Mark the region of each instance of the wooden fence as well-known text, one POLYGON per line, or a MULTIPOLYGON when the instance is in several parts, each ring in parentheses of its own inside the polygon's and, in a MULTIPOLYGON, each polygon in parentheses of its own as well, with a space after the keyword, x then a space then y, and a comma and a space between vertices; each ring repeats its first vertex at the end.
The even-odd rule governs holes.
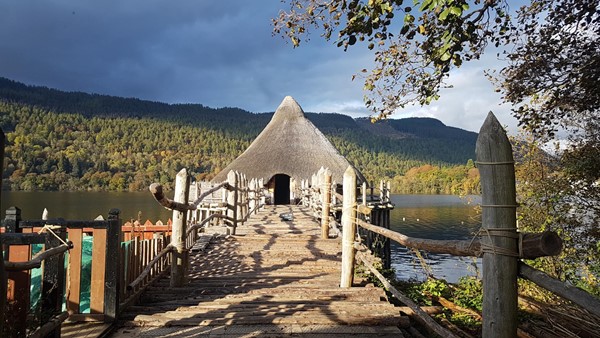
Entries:
MULTIPOLYGON (((404 246, 433 253, 441 253, 463 256, 482 257, 483 273, 483 337, 517 337, 517 276, 524 278, 584 308, 591 313, 600 316, 600 300, 582 290, 555 279, 521 261, 522 258, 533 259, 544 256, 558 255, 562 249, 562 240, 554 232, 534 233, 519 233, 516 226, 516 203, 514 165, 511 146, 502 127, 491 112, 482 127, 477 142, 477 164, 480 170, 482 189, 482 228, 472 240, 433 240, 410 237, 370 223, 360 218, 370 211, 362 205, 357 197, 356 173, 350 166, 344 175, 343 194, 337 198, 343 200, 341 208, 342 266, 341 287, 348 287, 352 285, 355 260, 359 259, 382 283, 390 293, 412 309, 417 320, 437 335, 444 337, 455 337, 455 335, 438 324, 414 302, 397 290, 376 268, 371 255, 364 254, 367 250, 362 237, 357 235, 357 229, 361 228, 393 240, 404 246)), ((326 206, 314 196, 305 196, 306 200, 314 200, 313 207, 325 210, 326 206)), ((308 194, 316 194, 315 189, 308 194)), ((333 226, 334 232, 339 230, 333 226)))
POLYGON ((146 276, 163 257, 169 257, 171 275, 170 282, 172 287, 184 286, 189 262, 188 252, 196 241, 199 229, 206 226, 221 224, 226 227, 226 233, 234 235, 238 224, 243 224, 251 214, 257 213, 265 204, 265 192, 262 180, 253 179, 249 181, 244 174, 232 171, 227 175, 227 181, 219 184, 197 183, 191 183, 185 167, 176 175, 174 199, 169 199, 164 195, 161 184, 154 183, 150 186, 150 190, 157 202, 166 208, 173 211, 172 237, 170 243, 148 263, 145 269, 134 282, 130 283, 128 288, 136 287, 140 280, 146 276), (188 228, 187 223, 193 224, 188 228))
POLYGON ((63 253, 44 260, 41 284, 37 286, 41 294, 40 300, 39 321, 35 323, 27 320, 30 310, 30 288, 32 281, 29 269, 9 272, 7 278, 8 297, 7 302, 14 320, 6 321, 3 330, 17 337, 24 337, 28 331, 32 332, 37 327, 46 327, 55 324, 51 331, 58 330, 61 324, 55 319, 86 320, 111 321, 115 319, 119 310, 119 262, 114 260, 114 253, 119 252, 120 236, 120 222, 117 209, 110 211, 108 220, 76 221, 60 219, 40 220, 21 220, 20 209, 12 207, 6 211, 6 217, 3 222, 4 233, 0 237, 2 244, 6 247, 5 270, 20 263, 32 260, 32 245, 44 244, 44 251, 39 255, 44 255, 58 247, 68 247, 68 259, 66 269, 63 253), (91 268, 89 291, 89 301, 90 313, 82 314, 80 310, 82 279, 82 246, 84 235, 92 238, 91 244, 94 249, 94 259, 91 268), (67 312, 63 313, 63 290, 66 291, 66 306, 67 312), (33 326, 28 330, 27 325, 33 326))

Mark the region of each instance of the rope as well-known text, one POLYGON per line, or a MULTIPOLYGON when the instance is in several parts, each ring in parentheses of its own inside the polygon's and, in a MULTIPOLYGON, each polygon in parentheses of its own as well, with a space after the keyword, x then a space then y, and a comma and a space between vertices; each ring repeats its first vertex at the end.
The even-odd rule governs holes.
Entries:
POLYGON ((513 204, 515 205, 479 205, 483 208, 517 208, 521 205, 517 204, 513 204))
POLYGON ((481 227, 473 237, 469 246, 470 248, 476 237, 477 238, 483 233, 488 237, 489 243, 480 242, 480 247, 481 249, 479 255, 480 256, 484 253, 491 253, 495 255, 500 255, 512 257, 521 257, 523 252, 522 243, 523 238, 522 233, 517 232, 517 228, 485 228, 481 227), (518 240, 518 244, 517 253, 513 250, 506 248, 494 245, 492 237, 512 238, 518 240))
POLYGON ((38 234, 40 234, 45 231, 49 232, 51 234, 55 237, 63 244, 67 246, 69 246, 67 242, 65 241, 54 232, 53 230, 60 229, 63 227, 56 225, 47 225, 47 224, 38 231, 38 234))
POLYGON ((495 162, 490 162, 476 161, 474 163, 478 165, 513 165, 516 163, 513 161, 495 162))

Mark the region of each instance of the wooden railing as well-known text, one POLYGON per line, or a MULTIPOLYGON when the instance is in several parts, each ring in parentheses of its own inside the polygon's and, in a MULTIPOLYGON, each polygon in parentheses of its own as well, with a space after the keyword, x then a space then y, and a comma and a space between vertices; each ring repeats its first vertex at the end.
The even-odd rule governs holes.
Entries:
POLYGON ((246 222, 249 216, 257 212, 265 205, 265 194, 262 180, 249 180, 242 174, 232 171, 227 175, 227 181, 219 184, 191 183, 186 169, 182 169, 176 176, 175 192, 173 201, 166 197, 160 184, 155 183, 150 186, 150 190, 158 203, 168 209, 173 211, 172 235, 170 243, 147 264, 145 269, 135 280, 127 286, 130 290, 138 286, 141 281, 165 257, 172 263, 170 267, 171 275, 170 281, 172 288, 184 285, 189 262, 188 252, 196 241, 199 230, 210 224, 214 225, 220 222, 227 228, 227 234, 235 235, 238 225, 246 222), (188 223, 192 224, 188 229, 188 223))
MULTIPOLYGON (((417 319, 435 334, 444 337, 455 337, 455 335, 438 324, 410 299, 397 290, 377 269, 373 261, 373 255, 366 254, 368 250, 364 245, 362 236, 357 236, 357 229, 361 228, 393 240, 404 246, 433 253, 441 253, 463 256, 482 257, 483 273, 483 337, 517 337, 517 276, 524 278, 582 307, 596 316, 600 316, 600 300, 580 289, 553 278, 521 261, 522 258, 533 259, 539 257, 557 255, 562 251, 562 240, 555 232, 533 233, 521 233, 517 231, 515 181, 512 148, 503 129, 494 116, 490 114, 481 129, 477 143, 477 162, 480 172, 482 188, 482 227, 478 234, 470 240, 433 240, 410 237, 369 223, 360 218, 370 211, 362 207, 356 195, 356 173, 350 166, 344 175, 343 194, 337 197, 343 200, 341 208, 342 266, 341 287, 348 287, 352 285, 355 260, 359 259, 382 283, 394 296, 412 309, 417 319)), ((305 200, 316 200, 315 196, 306 196, 305 200)), ((314 188, 308 194, 315 194, 314 188)))
POLYGON ((119 210, 111 210, 108 220, 80 221, 59 219, 41 220, 21 220, 20 208, 12 207, 7 210, 3 225, 4 232, 0 237, 2 244, 7 247, 4 268, 8 271, 7 280, 8 297, 7 302, 14 320, 8 320, 4 330, 17 337, 24 337, 27 333, 28 326, 39 327, 40 332, 31 335, 36 336, 44 336, 60 329, 60 323, 66 319, 73 320, 84 320, 113 321, 117 316, 119 309, 120 262, 114 260, 114 253, 119 252, 120 234, 119 210), (90 314, 80 313, 80 307, 82 280, 82 244, 84 234, 91 237, 94 250, 94 262, 91 267, 89 294, 90 314), (30 309, 30 287, 32 282, 29 269, 39 267, 41 258, 55 252, 60 252, 45 259, 41 284, 37 286, 41 293, 39 312, 40 316, 38 324, 27 320, 30 309), (45 250, 40 256, 32 258, 32 246, 36 244, 44 244, 45 250), (62 312, 63 304, 63 289, 66 293, 66 312, 62 312), (64 254, 69 249, 66 269, 64 254))

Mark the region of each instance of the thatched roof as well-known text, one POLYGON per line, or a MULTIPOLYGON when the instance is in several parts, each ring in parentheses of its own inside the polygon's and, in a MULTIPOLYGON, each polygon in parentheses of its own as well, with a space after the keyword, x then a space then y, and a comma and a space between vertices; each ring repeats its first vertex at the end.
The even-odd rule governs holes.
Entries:
MULTIPOLYGON (((328 168, 332 171, 334 181, 341 183, 344 172, 350 164, 334 147, 324 135, 306 118, 302 109, 299 105, 291 96, 286 96, 266 127, 257 137, 244 153, 237 158, 223 170, 214 177, 213 182, 225 181, 228 172, 232 170, 244 173, 249 178, 263 178, 266 182, 276 174, 285 174, 298 181, 302 179, 308 179, 322 167, 328 168)), ((357 170, 357 175, 362 182, 363 176, 357 170)))

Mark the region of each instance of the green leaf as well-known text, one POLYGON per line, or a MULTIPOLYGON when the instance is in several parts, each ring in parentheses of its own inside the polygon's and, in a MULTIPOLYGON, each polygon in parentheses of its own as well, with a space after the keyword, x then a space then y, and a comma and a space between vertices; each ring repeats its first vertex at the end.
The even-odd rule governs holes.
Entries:
POLYGON ((462 13, 462 8, 460 7, 450 7, 450 11, 453 15, 458 16, 460 16, 462 13))
POLYGON ((443 10, 438 17, 440 21, 445 21, 447 17, 450 12, 449 13, 449 8, 447 8, 443 10))

